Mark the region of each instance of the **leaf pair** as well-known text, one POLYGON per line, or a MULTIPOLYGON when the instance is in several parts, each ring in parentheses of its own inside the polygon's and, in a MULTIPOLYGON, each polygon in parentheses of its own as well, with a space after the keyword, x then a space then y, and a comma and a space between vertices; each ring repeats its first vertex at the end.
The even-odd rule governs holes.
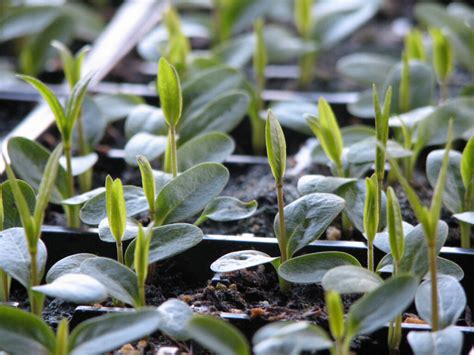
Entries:
POLYGON ((81 71, 82 63, 86 54, 90 51, 90 46, 83 46, 74 56, 71 52, 64 44, 59 41, 55 40, 50 44, 59 51, 61 58, 66 79, 69 84, 70 88, 73 88, 80 79, 81 75, 81 71))

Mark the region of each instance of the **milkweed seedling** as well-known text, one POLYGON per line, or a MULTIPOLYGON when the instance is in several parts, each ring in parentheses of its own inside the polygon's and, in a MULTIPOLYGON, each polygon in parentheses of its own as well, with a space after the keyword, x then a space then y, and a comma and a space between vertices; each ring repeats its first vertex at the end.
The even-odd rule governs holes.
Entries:
MULTIPOLYGON (((10 165, 5 161, 7 175, 10 182, 16 206, 20 216, 23 229, 17 228, 8 230, 18 238, 25 238, 30 260, 29 261, 29 275, 22 277, 21 283, 27 288, 28 292, 31 310, 34 314, 41 315, 44 298, 43 296, 32 291, 32 288, 40 284, 44 271, 41 265, 46 253, 44 245, 41 241, 41 228, 43 223, 45 211, 48 204, 57 173, 59 164, 59 158, 62 152, 62 145, 59 144, 48 159, 40 185, 32 214, 30 206, 10 165)), ((10 260, 4 256, 0 262, 7 263, 0 268, 6 272, 18 276, 19 273, 15 264, 21 262, 18 260, 10 260)), ((2 237, 7 244, 1 248, 13 247, 8 244, 11 238, 2 237)), ((20 248, 22 242, 18 241, 14 241, 14 248, 20 248)))
MULTIPOLYGON (((81 112, 82 104, 86 94, 88 85, 93 76, 89 75, 77 82, 68 98, 64 108, 52 90, 47 87, 44 83, 37 79, 26 75, 19 75, 19 77, 30 84, 35 87, 48 104, 55 117, 56 124, 60 133, 63 145, 66 162, 66 166, 68 197, 73 197, 75 194, 74 181, 72 167, 72 139, 74 126, 81 112)), ((80 227, 79 211, 77 206, 66 206, 64 208, 66 212, 69 227, 80 227)))
POLYGON ((433 46, 433 66, 436 74, 440 89, 441 102, 447 100, 449 95, 448 86, 449 78, 453 69, 453 50, 452 45, 449 39, 443 31, 437 28, 431 28, 430 30, 433 46))
MULTIPOLYGON (((312 10, 313 0, 296 0, 294 3, 294 18, 295 24, 300 36, 307 41, 312 40, 312 31, 314 25, 312 15, 312 10)), ((304 54, 299 60, 299 82, 301 86, 308 86, 314 78, 315 74, 315 67, 317 55, 317 51, 313 51, 304 54)))
MULTIPOLYGON (((75 86, 79 81, 81 77, 82 64, 86 54, 90 51, 90 46, 83 46, 74 56, 71 52, 63 43, 55 40, 50 44, 57 49, 60 55, 66 79, 68 83, 70 90, 73 90, 75 86)), ((76 127, 78 138, 78 147, 80 155, 83 156, 91 152, 91 148, 87 142, 84 125, 81 113, 78 114, 76 127)), ((93 170, 90 169, 79 176, 79 183, 81 188, 81 192, 86 192, 90 190, 92 186, 92 178, 93 170)))

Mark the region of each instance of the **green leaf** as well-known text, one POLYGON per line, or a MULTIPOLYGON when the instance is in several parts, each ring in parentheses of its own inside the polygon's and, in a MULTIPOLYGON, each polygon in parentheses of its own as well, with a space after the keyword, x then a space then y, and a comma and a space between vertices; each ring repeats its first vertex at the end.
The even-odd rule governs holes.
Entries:
MULTIPOLYGON (((439 324, 441 329, 445 328, 451 325, 455 325, 466 306, 466 296, 463 288, 460 284, 454 277, 444 275, 440 275, 437 277, 438 285, 438 309, 439 324)), ((416 293, 415 302, 417 311, 421 318, 431 323, 432 318, 431 307, 431 280, 425 280, 419 287, 416 293)))
MULTIPOLYGON (((83 222, 90 225, 97 225, 105 218, 107 218, 106 205, 106 193, 102 192, 87 201, 81 209, 80 212, 80 217, 83 222)), ((148 204, 146 198, 142 189, 134 186, 124 186, 123 188, 127 217, 134 216, 148 210, 148 204)))
POLYGON ((0 323, 0 347, 2 350, 12 354, 31 354, 46 355, 52 353, 55 347, 55 336, 53 332, 45 322, 39 317, 31 313, 10 306, 0 305, 0 317, 2 320, 0 323))
POLYGON ((474 225, 474 211, 470 211, 461 213, 457 214, 454 214, 453 217, 460 221, 474 225))
POLYGON ((235 90, 224 93, 209 101, 203 106, 193 111, 184 117, 181 123, 178 131, 181 142, 185 142, 199 134, 216 131, 226 133, 232 131, 242 120, 247 112, 250 99, 248 95, 244 92, 239 90, 235 90))
POLYGON ((159 95, 162 109, 167 123, 170 127, 176 127, 178 124, 181 117, 183 102, 179 77, 175 69, 166 59, 162 57, 159 62, 157 85, 157 91, 159 95))
MULTIPOLYGON (((50 152, 41 145, 29 139, 21 137, 14 137, 9 139, 7 147, 12 167, 17 175, 28 183, 37 191, 40 185, 47 162, 50 156, 50 152)), ((68 196, 67 180, 65 171, 62 167, 58 167, 58 172, 55 185, 53 189, 50 202, 61 205, 61 201, 68 196)))
POLYGON ((387 143, 389 131, 389 122, 391 103, 392 90, 390 86, 385 95, 383 110, 380 105, 378 93, 375 85, 373 85, 373 90, 375 118, 376 134, 377 140, 382 146, 377 145, 376 149, 375 170, 379 181, 383 181, 385 172, 385 155, 386 151, 382 148, 387 148, 387 143))
POLYGON ((126 208, 123 187, 120 179, 113 180, 109 174, 106 179, 106 204, 107 216, 110 228, 113 236, 117 242, 121 241, 125 232, 126 226, 127 213, 126 208))
MULTIPOLYGON (((153 233, 150 244, 149 264, 164 260, 187 250, 198 244, 203 238, 203 233, 199 228, 193 225, 181 223, 167 225, 153 228, 153 233)), ((134 263, 134 254, 136 241, 134 239, 126 250, 124 259, 127 266, 131 267, 134 263)))
MULTIPOLYGON (((464 278, 464 271, 459 265, 452 261, 438 256, 437 259, 437 275, 444 275, 451 276, 457 280, 460 281, 464 278)), ((424 279, 430 279, 430 272, 428 272, 424 277, 424 279)))
POLYGON ((433 66, 440 82, 445 82, 453 69, 453 50, 450 42, 446 35, 443 32, 443 31, 437 28, 431 28, 430 31, 433 47, 433 66))
POLYGON ((406 53, 409 60, 418 60, 424 62, 426 59, 426 53, 424 48, 423 39, 423 35, 419 30, 415 28, 408 32, 404 39, 404 49, 406 53))
POLYGON ((442 355, 446 354, 457 355, 461 355, 463 344, 463 333, 458 329, 454 327, 449 327, 435 332, 423 331, 412 331, 408 334, 407 339, 415 355, 442 355))
POLYGON ((405 232, 400 206, 397 198, 394 191, 391 187, 388 187, 387 192, 387 223, 389 242, 390 246, 390 250, 395 260, 398 262, 400 261, 404 253, 404 247, 405 232))
POLYGON ((418 284, 417 280, 413 277, 408 275, 402 275, 391 278, 378 288, 362 297, 353 304, 349 312, 347 323, 349 336, 353 336, 357 334, 369 334, 382 327, 404 311, 412 302, 415 295, 418 284))
POLYGON ((343 57, 337 61, 336 66, 338 72, 344 76, 358 83, 363 84, 370 85, 375 83, 378 86, 383 84, 387 75, 390 70, 396 63, 396 59, 391 56, 387 55, 371 53, 354 53, 343 57))
MULTIPOLYGON (((428 252, 423 225, 419 224, 405 236, 405 251, 401 260, 400 267, 400 272, 409 272, 421 278, 425 275, 429 268, 428 263, 428 252)), ((436 241, 436 253, 439 253, 447 238, 448 232, 448 225, 443 221, 438 221, 438 233, 436 241)))
POLYGON ((64 144, 66 144, 72 140, 72 132, 75 124, 81 112, 86 93, 87 93, 88 86, 94 74, 95 73, 90 73, 85 76, 74 86, 70 95, 66 103, 66 109, 65 113, 66 117, 65 130, 64 128, 63 136, 64 144))
POLYGON ((255 47, 253 59, 253 67, 256 77, 257 87, 259 87, 259 90, 263 89, 265 82, 265 70, 268 60, 266 47, 263 30, 264 28, 264 23, 261 18, 256 20, 254 24, 255 40, 255 47))
POLYGON ((279 276, 288 281, 294 283, 304 284, 311 283, 320 283, 327 272, 335 267, 343 265, 350 265, 361 266, 359 262, 354 257, 349 254, 341 252, 317 252, 292 258, 281 264, 278 270, 279 276))
POLYGON ((229 176, 229 172, 223 165, 216 163, 202 163, 186 171, 169 182, 159 193, 156 199, 155 204, 156 210, 155 221, 158 225, 171 223, 184 220, 193 216, 200 211, 211 201, 220 194, 227 183, 229 176))
POLYGON ((125 134, 128 140, 141 131, 156 135, 166 135, 168 130, 167 125, 162 110, 152 106, 144 104, 140 104, 132 108, 125 122, 125 134))
MULTIPOLYGON (((366 188, 364 180, 358 180, 355 182, 345 184, 336 191, 336 194, 345 200, 345 211, 352 222, 357 229, 362 232, 364 231, 363 219, 366 194, 366 188)), ((385 195, 382 191, 382 198, 381 215, 379 221, 380 227, 383 228, 386 222, 386 202, 385 195)))
POLYGON ((59 298, 71 303, 82 304, 88 304, 99 303, 105 300, 108 295, 107 290, 101 283, 91 276, 74 273, 68 273, 57 278, 51 283, 33 287, 32 289, 36 292, 42 293, 50 297, 59 298))
POLYGON ((80 270, 80 266, 83 261, 87 259, 96 257, 96 255, 88 253, 81 253, 77 254, 74 254, 66 257, 60 260, 53 265, 49 270, 46 276, 46 283, 52 283, 53 281, 61 276, 71 273, 78 273, 80 270))
MULTIPOLYGON (((28 245, 23 228, 11 228, 0 232, 0 269, 16 280, 24 287, 28 289, 30 287, 31 273, 31 259, 28 245)), ((37 261, 38 279, 42 278, 46 263, 47 255, 46 247, 42 241, 38 239, 37 250, 37 261)))
POLYGON ((136 274, 127 267, 115 260, 103 257, 98 257, 94 258, 88 258, 81 263, 80 269, 80 273, 91 276, 105 286, 109 295, 114 298, 125 303, 133 306, 139 303, 139 299, 137 278, 136 274))
POLYGON ((249 346, 244 336, 233 326, 219 319, 206 315, 193 315, 192 319, 188 322, 187 330, 191 338, 207 349, 218 354, 239 355, 249 355, 250 351, 249 346))
POLYGON ((160 323, 159 330, 176 340, 185 340, 189 339, 189 335, 187 331, 187 324, 193 315, 193 311, 187 304, 180 300, 176 299, 169 299, 160 305, 157 309, 157 311, 160 316, 160 323))
POLYGON ((129 164, 133 166, 137 166, 137 161, 136 159, 137 155, 142 155, 149 160, 154 160, 160 157, 165 152, 168 141, 167 136, 158 136, 144 132, 140 132, 133 136, 126 144, 124 148, 125 154, 124 160, 129 164))
POLYGON ((329 176, 319 175, 305 175, 298 180, 297 187, 299 194, 305 195, 317 192, 333 193, 340 187, 348 183, 352 182, 357 181, 357 179, 351 178, 345 178, 329 176))
MULTIPOLYGON (((463 204, 465 191, 460 170, 462 157, 461 153, 454 151, 449 151, 449 160, 446 181, 442 198, 445 206, 453 213, 462 212, 464 208, 463 204)), ((429 182, 433 189, 436 185, 441 168, 445 151, 444 149, 443 149, 430 152, 427 157, 426 164, 426 174, 429 182)))
MULTIPOLYGON (((107 126, 107 122, 101 110, 95 101, 95 97, 85 96, 82 106, 82 115, 81 117, 84 134, 86 141, 89 145, 89 146, 94 147, 99 144, 103 137, 104 137, 107 126)), ((73 133, 73 147, 77 149, 79 148, 79 143, 78 130, 74 128, 73 133)))
POLYGON ((140 155, 136 157, 140 171, 143 191, 147 200, 151 210, 154 209, 154 202, 156 194, 156 184, 152 168, 150 163, 145 156, 140 155))
POLYGON ((364 214, 363 218, 364 232, 368 240, 373 241, 378 230, 379 219, 381 219, 379 205, 379 198, 378 196, 379 192, 377 176, 374 173, 370 178, 366 178, 366 192, 364 208, 364 214))
MULTIPOLYGON (((4 181, 0 186, 2 200, 3 212, 3 229, 7 229, 15 227, 22 227, 20 216, 17 208, 15 204, 14 195, 12 191, 12 187, 10 181, 4 181)), ((29 208, 30 215, 33 214, 36 202, 36 198, 35 193, 31 186, 25 182, 21 180, 17 180, 18 186, 26 201, 29 208)))
POLYGON ((468 141, 463 151, 460 165, 461 175, 465 190, 469 189, 474 190, 474 134, 468 141))
POLYGON ((224 162, 227 157, 230 156, 235 149, 235 143, 233 139, 225 133, 217 132, 210 132, 195 137, 184 143, 177 151, 178 169, 180 171, 184 171, 189 169, 198 164, 206 162, 213 162, 220 163, 224 162))
POLYGON ((272 112, 273 112, 274 116, 278 117, 278 120, 283 127, 289 128, 297 132, 310 136, 313 134, 307 123, 304 117, 305 114, 309 113, 313 114, 317 114, 318 109, 316 104, 305 101, 279 101, 277 102, 272 102, 270 107, 272 112))
POLYGON ((257 355, 290 354, 299 354, 302 352, 311 352, 328 349, 333 345, 325 330, 318 326, 305 321, 294 322, 292 321, 279 321, 268 324, 257 331, 253 338, 253 352, 257 355))
MULTIPOLYGON (((71 161, 72 171, 72 176, 78 176, 82 174, 90 169, 97 163, 98 159, 98 153, 93 152, 86 155, 80 156, 72 157, 71 161)), ((67 168, 67 164, 65 156, 62 156, 59 161, 61 166, 65 169, 67 168)))
MULTIPOLYGON (((286 237, 287 243, 286 247, 288 256, 290 257, 299 250, 320 237, 330 224, 344 208, 344 200, 335 195, 326 193, 314 193, 302 197, 291 203, 284 208, 286 237)), ((276 237, 279 238, 279 217, 277 213, 274 222, 274 229, 276 237)))
POLYGON ((218 222, 225 222, 238 220, 247 218, 251 216, 256 212, 258 205, 256 201, 244 202, 236 198, 228 196, 222 196, 216 198, 207 205, 198 219, 195 223, 199 224, 208 219, 218 222))
POLYGON ((143 99, 137 96, 131 95, 122 94, 101 94, 94 96, 94 100, 100 109, 106 122, 111 123, 130 114, 133 109, 137 106, 145 103, 143 99))
POLYGON ((344 147, 341 133, 335 116, 330 106, 326 100, 321 97, 318 103, 319 119, 310 116, 307 120, 309 125, 325 152, 329 159, 337 165, 342 165, 342 152, 344 147))
POLYGON ((60 132, 63 137, 68 133, 66 132, 68 123, 67 121, 66 114, 61 104, 56 96, 52 90, 47 87, 44 83, 37 79, 33 77, 25 75, 18 75, 18 77, 25 81, 37 89, 37 90, 48 104, 55 118, 56 123, 60 132))
MULTIPOLYGON (((110 227, 108 218, 104 218, 98 225, 98 231, 99 237, 102 241, 106 242, 115 243, 116 240, 110 227)), ((136 237, 138 233, 138 222, 132 218, 126 218, 125 229, 121 240, 123 241, 132 239, 136 237)))
POLYGON ((43 223, 45 211, 50 200, 53 189, 56 179, 59 168, 59 159, 62 153, 62 144, 58 144, 54 151, 51 154, 46 164, 38 191, 34 213, 34 220, 38 230, 43 223))
POLYGON ((342 301, 340 294, 334 291, 329 291, 325 293, 325 302, 328 310, 329 326, 331 334, 336 340, 339 340, 343 337, 345 325, 344 324, 344 311, 342 301))
POLYGON ((286 143, 284 134, 276 116, 269 109, 267 117, 265 131, 265 137, 268 160, 274 177, 277 183, 282 183, 286 168, 286 161, 287 157, 286 152, 286 143))
MULTIPOLYGON (((351 164, 358 164, 377 161, 377 151, 378 145, 376 137, 369 137, 354 144, 349 147, 348 148, 346 157, 348 162, 351 164)), ((409 157, 413 154, 411 151, 404 148, 397 142, 392 140, 388 140, 385 146, 384 145, 386 153, 390 155, 393 158, 400 158, 409 157)), ((385 164, 380 165, 385 169, 385 164)))
POLYGON ((81 205, 96 196, 100 194, 105 192, 105 187, 100 187, 95 189, 94 189, 85 193, 77 195, 62 201, 63 206, 64 205, 81 205))
POLYGON ((269 256, 268 254, 255 250, 245 250, 228 253, 221 257, 212 263, 210 267, 212 271, 222 273, 230 272, 257 266, 263 264, 272 262, 278 258, 269 256))
POLYGON ((357 266, 351 265, 341 265, 333 268, 326 272, 321 282, 324 289, 327 290, 333 290, 341 294, 352 293, 364 293, 372 291, 383 284, 383 279, 373 272, 358 265, 357 266))
POLYGON ((115 350, 124 344, 138 340, 156 331, 160 324, 160 318, 155 309, 151 308, 146 308, 129 312, 105 315, 85 321, 78 325, 71 333, 69 340, 72 355, 99 353, 103 353, 115 350))

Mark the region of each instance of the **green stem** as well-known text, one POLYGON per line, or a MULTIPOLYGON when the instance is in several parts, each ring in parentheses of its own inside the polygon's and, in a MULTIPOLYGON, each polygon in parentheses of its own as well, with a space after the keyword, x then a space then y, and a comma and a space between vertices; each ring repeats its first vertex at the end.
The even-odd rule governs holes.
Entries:
POLYGON ((349 354, 350 346, 350 341, 349 339, 339 338, 341 339, 336 339, 336 340, 332 349, 331 350, 331 354, 334 355, 347 355, 349 354))
MULTIPOLYGON (((74 178, 72 172, 72 153, 70 145, 64 145, 64 151, 66 159, 66 168, 67 182, 68 196, 72 198, 75 194, 74 185, 74 178)), ((78 228, 80 227, 79 206, 65 206, 66 215, 68 220, 67 222, 69 227, 78 228)))
POLYGON ((176 130, 174 126, 170 126, 169 129, 170 150, 170 154, 171 170, 173 177, 177 176, 178 169, 177 162, 177 157, 176 136, 176 130))
POLYGON ((440 103, 442 103, 446 101, 449 97, 448 83, 447 80, 443 80, 445 81, 439 83, 440 91, 440 99, 441 97, 440 103))
POLYGON ((301 87, 307 87, 313 80, 315 76, 316 54, 316 52, 305 53, 300 59, 299 62, 299 83, 301 87))
MULTIPOLYGON (((82 115, 79 115, 77 119, 77 127, 78 137, 79 153, 82 157, 89 153, 89 149, 88 145, 86 141, 83 124, 82 115)), ((79 181, 80 189, 82 193, 90 191, 92 186, 92 168, 91 168, 79 176, 79 181)))
POLYGON ((204 214, 200 216, 194 223, 195 226, 199 226, 200 225, 206 221, 208 219, 206 215, 205 216, 204 214))
POLYGON ((368 239, 368 242, 367 257, 368 270, 373 272, 374 270, 374 256, 373 239, 372 241, 369 237, 368 239))
POLYGON ((1 286, 2 284, 1 288, 2 292, 0 296, 0 301, 3 302, 8 302, 9 298, 10 282, 10 277, 2 270, 0 270, 1 286))
POLYGON ((260 112, 264 107, 262 99, 262 93, 264 86, 264 82, 256 85, 256 96, 255 107, 253 107, 249 113, 250 122, 251 126, 252 142, 252 146, 253 150, 256 155, 263 155, 265 151, 265 121, 260 118, 260 112))
MULTIPOLYGON (((283 185, 283 181, 276 181, 277 196, 277 200, 279 216, 279 238, 278 243, 280 251, 280 257, 281 263, 285 262, 288 259, 287 250, 286 232, 285 221, 284 206, 283 185)), ((290 284, 285 280, 279 277, 279 282, 282 293, 288 293, 290 288, 290 284)))
POLYGON ((117 257, 117 261, 122 264, 124 264, 123 255, 123 248, 122 241, 117 241, 116 244, 117 257))
POLYGON ((461 247, 464 248, 471 248, 471 226, 469 223, 463 222, 459 222, 460 226, 461 238, 461 247))
POLYGON ((346 212, 343 211, 341 217, 342 221, 342 225, 343 235, 349 238, 351 236, 353 228, 352 223, 348 216, 347 216, 346 212))
POLYGON ((139 298, 140 304, 137 306, 141 307, 144 307, 146 305, 145 290, 145 284, 142 282, 140 282, 139 285, 139 298))
MULTIPOLYGON (((429 265, 431 282, 431 296, 432 318, 432 332, 438 331, 439 329, 438 295, 437 276, 437 262, 436 247, 436 243, 430 241, 428 244, 429 261, 429 265)), ((430 238, 434 241, 436 238, 430 238)))
MULTIPOLYGON (((34 293, 34 291, 30 288, 28 291, 30 303, 31 311, 32 313, 41 317, 42 313, 43 304, 43 297, 34 293)), ((37 251, 30 251, 31 267, 31 288, 40 284, 40 280, 38 279, 37 256, 37 251)))

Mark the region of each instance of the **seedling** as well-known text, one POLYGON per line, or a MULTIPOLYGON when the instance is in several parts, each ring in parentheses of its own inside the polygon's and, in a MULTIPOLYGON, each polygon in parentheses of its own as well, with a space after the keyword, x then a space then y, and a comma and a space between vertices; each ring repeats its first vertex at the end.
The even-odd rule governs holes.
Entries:
POLYGON ((186 71, 188 54, 191 50, 189 40, 184 34, 181 27, 181 22, 178 14, 172 6, 169 6, 168 9, 163 16, 165 25, 168 33, 168 39, 167 46, 165 50, 164 57, 175 67, 178 72, 182 74, 186 71))
POLYGON ((443 31, 437 28, 433 28, 430 30, 433 46, 433 63, 439 86, 440 86, 441 100, 444 101, 449 97, 448 86, 449 78, 454 66, 453 53, 453 49, 449 39, 443 31))
POLYGON ((417 281, 414 277, 407 275, 400 275, 384 282, 379 286, 353 303, 344 319, 344 312, 340 294, 334 291, 326 292, 325 298, 328 315, 330 335, 322 327, 306 322, 295 322, 289 321, 272 323, 260 329, 253 338, 255 354, 282 353, 299 353, 304 350, 311 352, 325 350, 330 350, 333 355, 349 355, 351 342, 357 335, 369 334, 381 328, 408 307, 413 300, 417 287, 417 281))
POLYGON ((272 257, 262 252, 247 250, 230 253, 221 257, 211 265, 211 269, 216 272, 229 272, 271 262, 278 271, 281 292, 289 292, 289 285, 287 281, 298 283, 309 283, 307 277, 313 278, 321 277, 327 269, 328 265, 336 265, 355 264, 360 265, 356 259, 345 253, 336 252, 307 254, 299 257, 293 257, 296 252, 320 237, 332 221, 344 209, 344 200, 336 195, 325 193, 316 193, 307 195, 284 207, 283 194, 283 181, 286 164, 286 144, 282 129, 276 117, 269 111, 266 124, 266 140, 269 163, 276 182, 277 196, 279 213, 275 216, 274 233, 277 238, 280 251, 280 257, 272 257), (308 275, 308 270, 316 270, 316 275, 308 275))
POLYGON ((117 260, 123 264, 123 253, 122 240, 125 233, 127 215, 123 190, 123 187, 120 179, 113 180, 109 174, 106 179, 106 208, 108 221, 112 236, 114 237, 116 243, 117 255, 117 260))
POLYGON ((409 60, 418 60, 422 62, 426 62, 426 53, 423 42, 423 36, 420 30, 415 28, 406 35, 404 39, 404 48, 407 56, 409 60))
MULTIPOLYGON (((312 15, 312 10, 313 0, 298 0, 294 2, 294 21, 299 34, 305 41, 312 41, 312 33, 314 25, 312 15)), ((302 56, 299 60, 299 83, 303 86, 308 86, 314 78, 315 74, 316 51, 312 51, 302 55, 302 56)))
POLYGON ((379 195, 379 190, 377 177, 374 173, 370 178, 366 178, 366 196, 364 210, 364 227, 365 235, 367 239, 368 243, 367 260, 367 266, 369 271, 374 271, 374 250, 373 243, 377 232, 379 227, 380 210, 379 203, 380 200, 379 195))
MULTIPOLYGON (((90 51, 90 46, 84 46, 73 56, 70 50, 62 43, 58 41, 53 41, 51 45, 59 51, 63 66, 64 73, 70 89, 72 91, 81 78, 81 73, 82 65, 85 55, 90 51)), ((84 124, 81 113, 78 114, 77 121, 78 148, 80 156, 85 156, 91 152, 91 148, 88 143, 86 138, 84 124)), ((90 169, 79 176, 79 181, 82 193, 90 190, 92 185, 92 169, 90 169)))
MULTIPOLYGON (((72 138, 74 126, 80 114, 83 101, 85 97, 88 85, 92 77, 89 75, 80 80, 74 87, 64 107, 62 105, 52 90, 39 80, 29 76, 20 75, 21 78, 36 88, 46 101, 54 115, 58 129, 61 135, 66 161, 67 185, 68 193, 68 197, 74 196, 75 192, 72 165, 72 138)), ((73 227, 79 227, 80 223, 79 216, 79 210, 74 206, 65 206, 65 209, 68 221, 68 226, 73 227)))
POLYGON ((44 270, 44 264, 46 256, 46 251, 44 245, 40 240, 43 221, 46 208, 49 201, 52 190, 57 173, 59 164, 59 158, 62 152, 62 146, 58 145, 51 155, 46 165, 32 213, 27 198, 24 194, 10 166, 6 162, 6 169, 17 209, 20 216, 23 229, 17 228, 9 229, 8 237, 4 233, 0 239, 3 245, 0 249, 5 253, 0 259, 0 267, 4 272, 17 279, 28 291, 30 303, 31 311, 37 315, 41 315, 44 297, 33 292, 32 288, 40 284, 44 270), (19 260, 15 260, 15 253, 7 251, 11 248, 15 250, 21 249, 20 245, 25 246, 29 255, 29 271, 27 266, 26 274, 19 271, 20 266, 18 266, 19 260))
POLYGON ((176 129, 181 117, 183 101, 182 98, 180 82, 176 69, 165 59, 161 57, 159 64, 157 83, 157 89, 160 99, 162 108, 168 128, 168 142, 165 157, 165 171, 173 173, 173 177, 177 176, 178 169, 176 139, 176 129))
POLYGON ((18 354, 23 352, 56 355, 72 355, 96 353, 106 353, 114 350, 127 343, 141 339, 159 329, 162 324, 162 319, 156 309, 147 308, 131 312, 105 315, 85 321, 76 327, 73 331, 69 333, 69 326, 66 319, 61 320, 55 335, 47 324, 38 316, 7 306, 0 306, 0 334, 0 349, 12 354, 18 354))
MULTIPOLYGON (((449 165, 447 175, 446 185, 444 189, 442 200, 445 207, 459 220, 461 235, 461 247, 470 249, 471 225, 474 224, 474 220, 469 217, 474 209, 474 157, 474 139, 472 136, 467 143, 462 154, 456 151, 449 152, 449 165)), ((426 171, 429 183, 434 187, 436 186, 437 176, 439 170, 442 164, 444 154, 443 150, 437 150, 430 153, 427 158, 426 171)))
POLYGON ((429 254, 429 266, 431 285, 431 303, 432 331, 435 332, 439 330, 438 294, 437 279, 436 245, 438 224, 441 208, 443 192, 445 185, 449 160, 449 153, 452 141, 452 123, 450 123, 448 130, 448 137, 443 158, 430 208, 424 207, 416 193, 404 176, 403 176, 397 163, 394 159, 389 156, 389 159, 392 169, 398 180, 403 187, 407 195, 408 200, 417 218, 421 222, 424 231, 429 254))

